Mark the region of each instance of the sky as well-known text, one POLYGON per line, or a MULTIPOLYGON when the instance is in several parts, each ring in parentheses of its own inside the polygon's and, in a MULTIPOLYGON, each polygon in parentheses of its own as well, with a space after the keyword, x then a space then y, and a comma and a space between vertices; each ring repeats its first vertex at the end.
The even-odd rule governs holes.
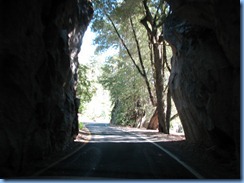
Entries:
POLYGON ((82 44, 80 52, 78 55, 79 60, 79 64, 80 63, 86 64, 84 63, 89 63, 91 59, 94 54, 94 52, 96 48, 96 46, 91 43, 93 43, 93 39, 95 39, 95 33, 92 32, 89 26, 87 30, 85 33, 85 35, 84 35, 82 44))
POLYGON ((93 45, 93 40, 95 39, 96 35, 93 31, 92 33, 90 26, 87 29, 83 38, 83 40, 80 52, 78 55, 80 65, 81 64, 89 64, 91 61, 93 57, 97 59, 97 61, 102 62, 102 63, 105 61, 106 57, 111 56, 117 53, 117 50, 113 48, 107 49, 109 50, 100 55, 96 55, 96 58, 94 55, 94 54, 96 47, 97 46, 93 45))

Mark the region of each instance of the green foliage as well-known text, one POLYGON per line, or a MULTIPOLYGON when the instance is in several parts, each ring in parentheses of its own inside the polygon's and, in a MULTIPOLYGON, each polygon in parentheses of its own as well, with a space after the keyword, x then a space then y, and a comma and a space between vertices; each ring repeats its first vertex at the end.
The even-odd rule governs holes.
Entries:
POLYGON ((93 81, 92 80, 88 78, 88 72, 89 68, 85 65, 80 64, 78 70, 78 82, 76 90, 77 97, 80 99, 79 113, 81 113, 85 108, 85 104, 89 102, 94 94, 96 90, 92 85, 93 81))
POLYGON ((149 103, 148 95, 146 89, 145 83, 142 78, 135 69, 130 61, 121 60, 119 57, 114 56, 109 58, 106 62, 102 68, 102 74, 99 78, 99 82, 103 85, 104 88, 109 90, 112 102, 114 106, 112 113, 111 119, 114 124, 129 125, 133 126, 136 122, 136 115, 138 115, 138 111, 145 111, 145 106, 149 103))
POLYGON ((82 130, 84 128, 84 124, 81 122, 79 122, 79 130, 82 130))
MULTIPOLYGON (((95 11, 94 13, 94 17, 92 21, 92 27, 91 27, 93 31, 98 33, 98 35, 95 39, 94 42, 97 46, 96 53, 100 53, 106 50, 111 47, 113 47, 123 49, 121 46, 120 41, 115 33, 110 21, 109 21, 107 16, 105 15, 105 11, 110 16, 122 34, 120 35, 125 39, 129 36, 130 38, 127 39, 132 41, 131 36, 132 35, 131 30, 129 22, 129 17, 132 16, 135 18, 139 18, 139 19, 143 16, 143 12, 141 6, 141 1, 143 0, 124 1, 114 0, 109 1, 107 0, 95 0, 97 1, 93 1, 95 11), (139 12, 139 14, 135 16, 135 11, 139 12)), ((139 21, 135 22, 139 23, 139 21)))

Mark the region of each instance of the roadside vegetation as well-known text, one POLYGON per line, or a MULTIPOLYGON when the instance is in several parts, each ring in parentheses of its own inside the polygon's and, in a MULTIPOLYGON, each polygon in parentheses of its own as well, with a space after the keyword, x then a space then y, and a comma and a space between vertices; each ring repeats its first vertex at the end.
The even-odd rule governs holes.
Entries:
POLYGON ((83 122, 79 122, 79 130, 81 130, 85 127, 84 126, 83 122))
POLYGON ((78 70, 78 82, 76 90, 77 97, 78 97, 80 101, 79 102, 79 108, 78 112, 81 113, 84 111, 85 107, 86 104, 91 101, 92 98, 96 91, 96 89, 94 86, 94 81, 89 75, 91 71, 87 65, 81 64, 80 63, 78 70))

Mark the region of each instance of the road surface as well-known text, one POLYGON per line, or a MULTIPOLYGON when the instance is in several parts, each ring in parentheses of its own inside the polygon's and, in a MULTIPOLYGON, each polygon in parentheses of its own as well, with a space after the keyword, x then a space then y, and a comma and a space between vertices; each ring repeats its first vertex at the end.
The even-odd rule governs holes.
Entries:
MULTIPOLYGON (((89 129, 91 134, 82 148, 70 156, 38 174, 39 177, 54 178, 63 177, 83 178, 108 179, 106 178, 121 179, 191 179, 202 178, 189 166, 184 164, 184 162, 176 157, 168 155, 171 152, 165 152, 163 147, 157 146, 157 141, 161 140, 155 136, 156 132, 149 132, 151 131, 144 132, 135 130, 132 132, 124 128, 114 127, 104 123, 88 123, 84 125, 89 129)), ((78 143, 85 143, 83 142, 75 142, 78 143)))

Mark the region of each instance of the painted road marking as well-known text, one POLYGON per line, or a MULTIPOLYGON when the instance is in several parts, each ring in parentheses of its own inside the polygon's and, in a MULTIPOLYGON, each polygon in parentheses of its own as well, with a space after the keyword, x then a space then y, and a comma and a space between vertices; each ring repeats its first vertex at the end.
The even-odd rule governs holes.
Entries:
POLYGON ((77 152, 85 146, 91 139, 91 134, 89 130, 89 129, 86 128, 86 130, 88 133, 89 134, 87 139, 83 142, 85 144, 81 144, 83 145, 73 151, 69 154, 52 163, 46 167, 47 168, 42 169, 31 176, 31 177, 40 175, 42 173, 51 168, 62 161, 68 158, 77 152))
POLYGON ((182 165, 183 166, 196 177, 199 179, 204 179, 204 177, 191 167, 187 164, 181 160, 175 155, 171 153, 171 152, 159 145, 152 141, 147 139, 147 138, 139 136, 136 134, 132 132, 124 131, 126 130, 120 129, 123 131, 134 135, 147 141, 151 143, 167 154, 172 158, 182 165))

